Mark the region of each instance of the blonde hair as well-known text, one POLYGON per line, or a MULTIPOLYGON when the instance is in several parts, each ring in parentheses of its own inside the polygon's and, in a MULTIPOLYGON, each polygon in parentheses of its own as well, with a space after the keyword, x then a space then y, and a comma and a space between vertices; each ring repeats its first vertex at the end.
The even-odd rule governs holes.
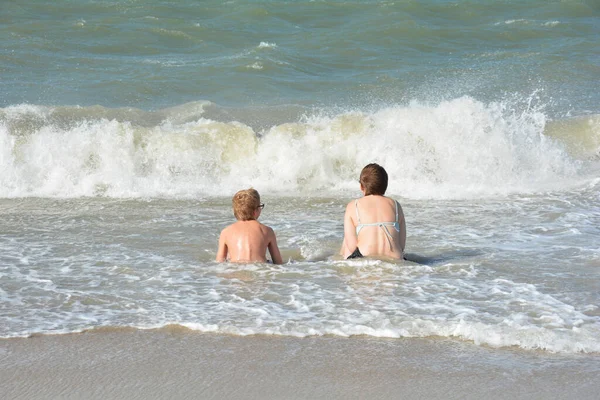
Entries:
POLYGON ((233 209, 234 215, 237 220, 246 221, 255 219, 255 211, 259 208, 260 204, 260 195, 255 189, 251 188, 250 189, 242 190, 238 191, 233 197, 232 201, 233 205, 233 209))

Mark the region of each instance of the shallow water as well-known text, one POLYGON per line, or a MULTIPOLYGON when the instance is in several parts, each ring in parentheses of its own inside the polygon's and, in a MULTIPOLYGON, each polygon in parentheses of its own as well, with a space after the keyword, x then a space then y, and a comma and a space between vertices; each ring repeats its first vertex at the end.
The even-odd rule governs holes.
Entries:
POLYGON ((343 261, 336 254, 342 240, 343 199, 265 197, 264 222, 275 229, 286 263, 280 266, 265 264, 216 264, 214 260, 219 231, 232 221, 229 199, 192 200, 32 199, 2 201, 1 270, 3 283, 3 337, 26 336, 35 333, 75 332, 101 326, 146 328, 177 324, 197 330, 245 335, 259 333, 298 336, 334 334, 344 336, 365 334, 380 337, 452 337, 497 347, 512 346, 556 352, 600 352, 600 325, 598 277, 600 263, 597 242, 600 211, 589 198, 598 188, 586 188, 580 193, 558 193, 483 200, 403 202, 409 234, 407 249, 409 261, 396 263, 377 260, 343 261))
POLYGON ((595 1, 527 2, 439 1, 402 2, 295 1, 167 2, 155 0, 122 3, 75 0, 49 3, 33 0, 0 4, 0 35, 6 38, 0 66, 0 338, 85 331, 96 328, 184 326, 196 331, 244 335, 420 337, 441 337, 494 348, 596 356, 600 351, 599 220, 600 122, 597 50, 600 11, 595 1), (389 195, 401 201, 408 224, 407 262, 395 263, 377 260, 343 261, 336 256, 341 240, 344 205, 359 194, 356 181, 362 166, 378 161, 390 174, 389 195), (215 264, 218 232, 233 220, 230 199, 234 192, 253 185, 268 204, 260 219, 275 229, 286 263, 282 266, 215 264))

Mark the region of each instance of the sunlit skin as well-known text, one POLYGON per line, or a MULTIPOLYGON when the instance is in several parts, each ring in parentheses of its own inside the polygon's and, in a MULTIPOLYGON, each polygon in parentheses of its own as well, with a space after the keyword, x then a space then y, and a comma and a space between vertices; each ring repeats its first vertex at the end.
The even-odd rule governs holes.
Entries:
MULTIPOLYGON (((398 217, 400 228, 400 233, 392 228, 387 228, 393 239, 391 247, 384 230, 377 226, 364 226, 357 237, 356 232, 357 220, 355 200, 347 204, 344 219, 344 238, 340 254, 346 259, 358 247, 364 256, 370 256, 395 259, 402 259, 406 241, 406 225, 402 208, 398 206, 398 217)), ((364 197, 358 199, 358 206, 360 217, 362 223, 369 223, 383 221, 395 221, 396 217, 394 200, 385 196, 377 195, 365 195, 365 190, 361 183, 360 189, 364 197)))
POLYGON ((268 250, 274 264, 282 264, 283 262, 273 229, 260 223, 257 220, 263 210, 259 206, 254 213, 254 220, 242 221, 238 221, 227 227, 222 231, 220 236, 216 259, 217 263, 226 261, 242 263, 255 262, 267 262, 266 252, 268 250))

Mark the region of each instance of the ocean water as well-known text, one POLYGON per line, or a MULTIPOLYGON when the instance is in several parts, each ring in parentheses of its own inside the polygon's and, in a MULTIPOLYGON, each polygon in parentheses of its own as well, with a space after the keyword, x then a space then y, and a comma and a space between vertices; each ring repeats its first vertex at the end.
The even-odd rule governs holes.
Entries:
POLYGON ((600 352, 600 56, 600 7, 596 1, 281 1, 28 1, 0 3, 0 195, 0 338, 11 338, 127 327, 145 329, 178 326, 195 331, 239 335, 315 336, 442 337, 494 348, 597 357, 600 352), (345 261, 337 257, 343 234, 342 217, 346 203, 359 195, 357 179, 362 166, 378 161, 390 174, 388 194, 401 202, 406 216, 408 261, 395 263, 372 259, 345 261), (275 229, 285 265, 214 263, 219 231, 233 221, 231 195, 244 187, 258 188, 266 205, 260 220, 275 229))

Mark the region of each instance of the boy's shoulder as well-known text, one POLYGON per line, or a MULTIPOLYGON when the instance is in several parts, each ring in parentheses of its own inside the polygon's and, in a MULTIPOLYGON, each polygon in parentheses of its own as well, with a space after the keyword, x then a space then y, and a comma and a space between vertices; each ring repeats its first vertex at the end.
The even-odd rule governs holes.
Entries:
POLYGON ((234 234, 238 229, 238 221, 235 222, 229 225, 222 229, 221 234, 222 236, 226 236, 230 234, 234 234))
POLYGON ((251 222, 255 223, 255 226, 262 230, 272 231, 272 228, 264 224, 263 224, 257 220, 252 220, 248 221, 237 221, 223 228, 222 232, 234 232, 241 228, 249 222, 251 222))
POLYGON ((268 236, 270 235, 274 235, 274 231, 271 227, 257 221, 256 221, 260 230, 262 233, 263 234, 268 236))
POLYGON ((256 221, 260 230, 264 233, 267 234, 269 234, 273 232, 273 230, 271 227, 257 221, 256 221))

